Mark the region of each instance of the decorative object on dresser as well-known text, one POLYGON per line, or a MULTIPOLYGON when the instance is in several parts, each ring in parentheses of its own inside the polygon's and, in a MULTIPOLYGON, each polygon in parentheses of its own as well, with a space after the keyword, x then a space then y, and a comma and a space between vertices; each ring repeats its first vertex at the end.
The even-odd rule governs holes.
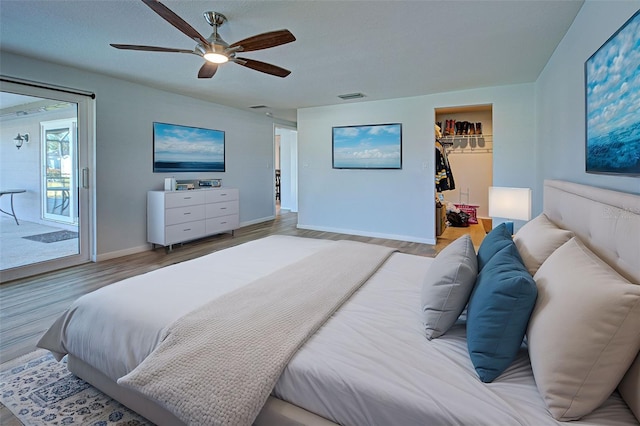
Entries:
POLYGON ((186 191, 149 191, 147 195, 147 239, 149 243, 161 245, 167 247, 167 251, 171 251, 173 244, 180 243, 216 234, 233 231, 239 227, 239 190, 234 188, 212 188, 208 189, 197 189, 186 191))

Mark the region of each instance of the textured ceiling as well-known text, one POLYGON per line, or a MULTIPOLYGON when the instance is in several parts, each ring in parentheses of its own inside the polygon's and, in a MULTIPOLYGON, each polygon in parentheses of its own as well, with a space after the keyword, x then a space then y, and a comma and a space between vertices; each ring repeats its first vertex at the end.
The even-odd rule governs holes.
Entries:
POLYGON ((583 4, 583 0, 378 1, 162 1, 207 38, 212 30, 201 15, 210 9, 222 13, 229 19, 220 29, 221 36, 230 43, 264 32, 286 28, 296 36, 297 42, 241 55, 292 70, 291 75, 283 79, 265 74, 231 63, 223 65, 212 80, 195 78, 203 60, 195 55, 116 50, 108 43, 137 44, 193 49, 195 43, 165 21, 140 0, 16 0, 0 0, 0 49, 17 54, 85 69, 246 110, 255 105, 267 105, 259 113, 269 112, 279 118, 296 121, 296 108, 360 101, 341 101, 337 95, 362 91, 366 96, 362 101, 395 98, 491 86, 534 82, 583 4))

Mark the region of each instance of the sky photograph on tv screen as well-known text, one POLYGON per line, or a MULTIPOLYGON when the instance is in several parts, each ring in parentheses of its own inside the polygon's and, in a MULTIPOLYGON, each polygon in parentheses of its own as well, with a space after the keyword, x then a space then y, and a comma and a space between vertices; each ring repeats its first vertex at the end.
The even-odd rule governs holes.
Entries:
POLYGON ((372 125, 337 127, 333 127, 333 168, 347 168, 400 169, 402 164, 401 159, 401 124, 385 124, 383 125, 372 125))
POLYGON ((225 172, 224 139, 225 135, 223 131, 162 123, 154 122, 153 126, 154 136, 154 172, 187 172, 191 171, 210 172, 225 172))

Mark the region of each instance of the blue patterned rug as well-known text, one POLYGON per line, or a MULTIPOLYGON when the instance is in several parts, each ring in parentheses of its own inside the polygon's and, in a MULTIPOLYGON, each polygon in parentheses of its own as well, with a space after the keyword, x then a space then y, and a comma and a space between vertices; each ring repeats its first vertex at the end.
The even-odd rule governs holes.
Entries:
POLYGON ((153 424, 96 389, 68 371, 65 358, 62 362, 57 362, 49 352, 44 350, 38 350, 2 365, 3 371, 0 372, 0 400, 24 425, 80 425, 103 426, 111 425, 128 426, 145 426, 153 424))

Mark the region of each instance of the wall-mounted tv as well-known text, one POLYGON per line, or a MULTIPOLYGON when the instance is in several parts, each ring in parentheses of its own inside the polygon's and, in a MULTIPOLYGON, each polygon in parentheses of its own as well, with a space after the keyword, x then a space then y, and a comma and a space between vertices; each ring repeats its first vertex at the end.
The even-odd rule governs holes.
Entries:
POLYGON ((402 169, 402 124, 398 123, 391 124, 380 124, 332 127, 332 156, 334 169, 402 169))
POLYGON ((153 122, 153 173, 195 172, 225 172, 225 131, 156 122, 153 122))

